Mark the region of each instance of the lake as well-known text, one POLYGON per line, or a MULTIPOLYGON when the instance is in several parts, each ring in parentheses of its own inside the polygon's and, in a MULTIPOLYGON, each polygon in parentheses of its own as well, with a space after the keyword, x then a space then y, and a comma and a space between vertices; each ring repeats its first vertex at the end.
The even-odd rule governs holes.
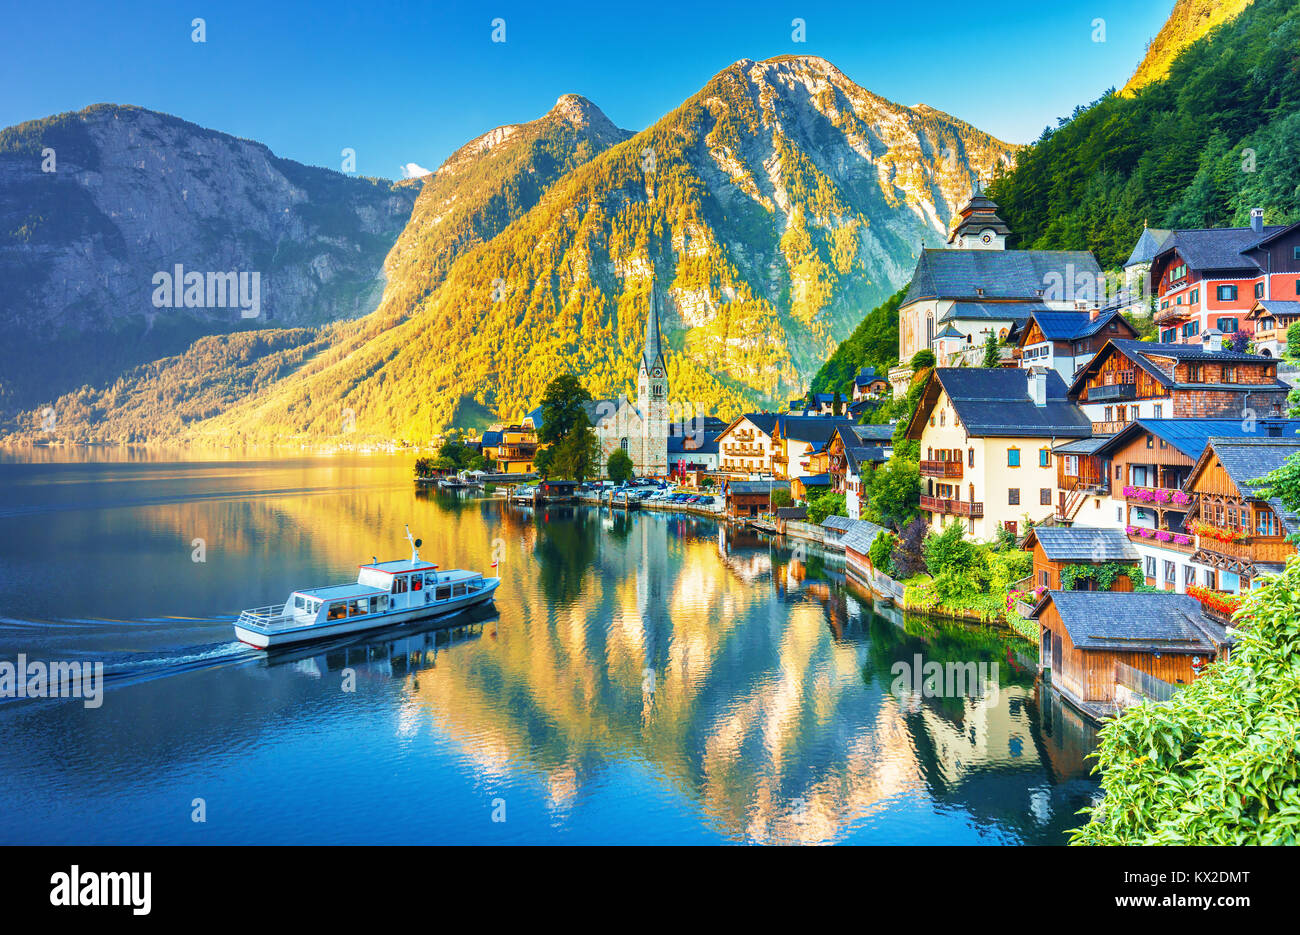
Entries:
POLYGON ((296 457, 270 461, 42 451, 0 456, 0 660, 103 662, 106 690, 99 708, 77 699, 0 699, 0 841, 11 843, 667 843, 1061 844, 1099 793, 1089 760, 1096 734, 1038 684, 1034 648, 1005 630, 909 617, 876 605, 834 556, 697 517, 647 511, 626 515, 586 506, 531 509, 493 499, 414 490, 411 456, 296 457), (352 581, 362 561, 406 557, 405 523, 424 540, 424 559, 488 572, 495 551, 502 580, 494 611, 268 655, 235 642, 230 624, 241 608, 282 601, 291 589, 352 581), (923 681, 929 664, 982 675, 978 684, 923 681))

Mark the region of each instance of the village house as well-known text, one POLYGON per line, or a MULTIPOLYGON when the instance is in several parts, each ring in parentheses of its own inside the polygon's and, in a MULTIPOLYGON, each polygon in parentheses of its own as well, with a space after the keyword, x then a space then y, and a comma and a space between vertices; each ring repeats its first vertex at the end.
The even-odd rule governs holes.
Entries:
POLYGON ((1109 338, 1137 339, 1137 330, 1116 310, 1101 311, 1095 308, 1086 311, 1045 311, 1032 313, 1026 323, 1013 331, 1012 337, 1016 342, 1021 367, 1046 366, 1056 370, 1068 385, 1081 367, 1088 363, 1109 338))
POLYGON ((912 379, 911 359, 921 349, 931 349, 942 364, 955 357, 980 359, 987 334, 992 333, 1001 341, 1036 312, 1085 310, 1102 305, 1101 270, 1090 251, 1006 250, 1007 226, 997 215, 997 205, 976 191, 960 212, 944 249, 922 249, 899 313, 899 365, 888 372, 895 397, 905 393, 912 379))
POLYGON ((774 438, 777 449, 772 456, 776 476, 783 479, 803 478, 820 473, 813 465, 813 454, 823 448, 837 429, 851 430, 854 424, 849 420, 841 418, 784 414, 777 420, 774 430, 774 438))
POLYGON ((1051 687, 1075 707, 1095 720, 1114 713, 1130 690, 1149 695, 1153 687, 1166 689, 1191 683, 1209 663, 1229 651, 1231 641, 1223 624, 1206 616, 1198 602, 1190 596, 1166 593, 1071 590, 1050 590, 1032 612, 1040 627, 1040 668, 1050 671, 1051 687))
POLYGON ((1287 332, 1290 327, 1300 321, 1300 300, 1261 299, 1256 301, 1248 316, 1249 330, 1253 331, 1253 338, 1256 352, 1262 356, 1280 358, 1285 355, 1287 344, 1287 332))
POLYGON ((944 525, 950 516, 965 522, 967 536, 990 541, 1001 527, 1018 534, 1027 519, 1037 524, 1054 513, 1057 474, 1051 449, 1064 439, 1089 437, 1092 429, 1085 415, 1066 398, 1066 386, 1057 371, 1040 368, 936 368, 929 377, 905 435, 920 444, 922 484, 920 510, 931 524, 944 525))
POLYGON ((1241 331, 1249 332, 1254 323, 1250 315, 1257 301, 1300 301, 1300 225, 1264 226, 1262 209, 1252 209, 1250 226, 1243 227, 1172 231, 1152 260, 1149 273, 1157 303, 1155 318, 1162 343, 1197 343, 1202 333, 1212 329, 1226 335, 1241 331))
POLYGON ((1091 420, 1095 434, 1114 434, 1136 419, 1249 418, 1252 414, 1257 418, 1280 414, 1288 391, 1287 385, 1277 379, 1277 361, 1262 356, 1182 344, 1161 344, 1125 339, 1110 339, 1076 376, 1068 392, 1091 420))
POLYGON ((1144 229, 1124 266, 1124 288, 1119 310, 1125 314, 1147 316, 1153 313, 1153 297, 1151 287, 1150 269, 1155 256, 1162 250, 1173 234, 1173 230, 1148 228, 1144 222, 1144 229))
POLYGON ((739 478, 771 477, 775 475, 774 455, 780 454, 781 448, 777 435, 777 426, 780 416, 774 413, 750 413, 736 417, 718 436, 718 472, 723 475, 739 478))
POLYGON ((826 473, 830 479, 829 489, 846 496, 846 513, 853 519, 859 519, 862 507, 863 481, 867 472, 889 460, 893 450, 892 439, 893 425, 853 425, 837 427, 825 445, 811 456, 811 470, 816 474, 826 473))
POLYGON ((481 440, 481 453, 488 461, 496 463, 496 472, 504 474, 530 474, 534 472, 533 459, 538 447, 535 429, 531 421, 525 418, 521 424, 505 425, 498 424, 483 433, 481 440))
POLYGON ((753 481, 731 480, 726 482, 724 499, 727 516, 755 518, 761 514, 772 514, 774 509, 773 497, 776 492, 783 491, 789 495, 792 487, 788 481, 771 480, 753 481))
POLYGON ((1291 432, 1274 436, 1211 438, 1184 483, 1183 490, 1193 499, 1186 518, 1189 530, 1195 534, 1195 549, 1191 559, 1203 569, 1203 587, 1238 595, 1259 586, 1265 576, 1280 573, 1288 557, 1296 554, 1296 548, 1285 538, 1300 531, 1300 519, 1275 497, 1265 500, 1257 496, 1261 485, 1252 482, 1275 470, 1300 450, 1300 438, 1291 432))
POLYGON ((854 381, 852 392, 852 402, 857 402, 863 399, 880 399, 889 394, 889 386, 887 378, 884 374, 878 374, 873 366, 868 365, 861 368, 854 381))
POLYGON ((713 416, 704 416, 681 421, 670 422, 668 432, 668 468, 680 474, 717 472, 719 465, 719 447, 718 440, 727 423, 713 416))
POLYGON ((1079 527, 1043 526, 1032 529, 1026 534, 1022 547, 1033 554, 1032 586, 1053 590, 1092 590, 1133 591, 1133 582, 1127 574, 1115 574, 1107 587, 1097 574, 1099 567, 1108 565, 1127 566, 1140 571, 1140 555, 1122 532, 1111 529, 1079 527))

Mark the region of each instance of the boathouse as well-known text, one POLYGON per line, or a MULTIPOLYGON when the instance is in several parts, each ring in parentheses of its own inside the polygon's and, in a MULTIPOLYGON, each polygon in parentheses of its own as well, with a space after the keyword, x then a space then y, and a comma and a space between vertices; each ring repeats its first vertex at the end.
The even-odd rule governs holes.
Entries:
POLYGON ((1127 574, 1105 568, 1113 563, 1140 572, 1141 556, 1123 532, 1115 529, 1104 528, 1044 526, 1031 529, 1026 536, 1022 546, 1033 553, 1032 585, 1050 590, 1103 590, 1133 592, 1133 582, 1127 574))

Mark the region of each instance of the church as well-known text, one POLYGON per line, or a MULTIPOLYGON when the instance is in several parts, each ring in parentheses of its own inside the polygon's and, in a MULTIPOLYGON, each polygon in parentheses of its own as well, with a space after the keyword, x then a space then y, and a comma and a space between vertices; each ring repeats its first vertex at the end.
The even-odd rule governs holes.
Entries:
POLYGON ((998 205, 980 192, 978 184, 956 219, 944 248, 922 250, 899 312, 899 365, 888 372, 895 396, 905 393, 912 379, 911 357, 924 348, 934 351, 939 366, 978 365, 987 335, 991 332, 1001 341, 1025 324, 1032 315, 1056 311, 1075 311, 1097 306, 1100 268, 1089 251, 1009 250, 1006 246, 1010 228, 997 214, 998 205))
POLYGON ((652 282, 646 320, 643 350, 638 366, 637 380, 638 398, 635 406, 627 398, 596 400, 585 404, 600 445, 602 472, 612 451, 620 448, 628 453, 637 476, 662 476, 668 473, 669 382, 659 322, 657 298, 652 282))

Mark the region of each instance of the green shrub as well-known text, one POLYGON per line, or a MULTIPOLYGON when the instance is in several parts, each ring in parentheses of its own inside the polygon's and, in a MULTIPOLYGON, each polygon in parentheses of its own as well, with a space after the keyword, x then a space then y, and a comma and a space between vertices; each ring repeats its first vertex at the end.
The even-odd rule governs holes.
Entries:
POLYGON ((886 530, 881 530, 874 539, 869 550, 869 554, 873 567, 887 575, 893 575, 892 553, 898 537, 886 530))

